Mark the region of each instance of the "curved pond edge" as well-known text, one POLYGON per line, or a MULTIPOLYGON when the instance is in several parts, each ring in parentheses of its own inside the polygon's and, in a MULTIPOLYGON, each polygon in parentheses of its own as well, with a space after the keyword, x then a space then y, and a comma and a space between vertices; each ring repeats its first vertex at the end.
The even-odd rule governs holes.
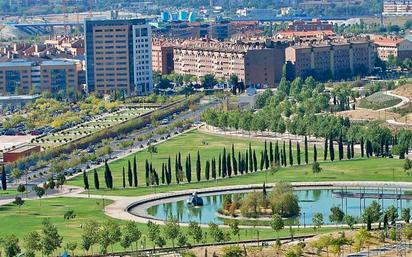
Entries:
MULTIPOLYGON (((250 191, 263 189, 263 185, 252 184, 250 185, 227 186, 198 189, 194 189, 182 191, 177 191, 166 193, 162 193, 145 196, 140 197, 134 201, 129 202, 123 209, 126 215, 121 215, 123 220, 127 215, 131 221, 132 220, 143 223, 147 223, 149 221, 159 224, 164 224, 165 220, 154 217, 147 213, 147 209, 153 206, 164 203, 165 200, 176 199, 189 196, 195 192, 200 195, 226 194, 247 192, 250 191), (130 210, 138 207, 143 207, 136 213, 131 213, 130 210)), ((290 183, 295 190, 316 189, 326 189, 357 188, 361 187, 368 188, 382 188, 389 189, 402 188, 403 190, 408 189, 412 190, 412 182, 381 182, 383 181, 369 182, 345 181, 343 182, 294 182, 290 183)), ((188 226, 190 223, 182 222, 181 221, 180 226, 188 226)), ((276 184, 267 184, 266 188, 270 189, 276 184)), ((207 227, 207 224, 198 224, 203 227, 207 227)), ((239 226, 247 228, 252 226, 239 226)), ((108 215, 116 218, 120 218, 110 215, 108 215)), ((270 227, 261 227, 270 229, 270 227)))

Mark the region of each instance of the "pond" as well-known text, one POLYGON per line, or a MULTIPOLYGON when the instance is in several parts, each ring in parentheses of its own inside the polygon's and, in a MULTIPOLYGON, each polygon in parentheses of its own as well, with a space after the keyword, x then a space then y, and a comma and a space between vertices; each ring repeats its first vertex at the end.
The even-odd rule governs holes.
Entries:
MULTIPOLYGON (((338 193, 343 191, 350 193, 378 193, 393 194, 401 192, 402 196, 406 192, 393 189, 377 189, 360 188, 356 189, 319 189, 295 190, 294 194, 299 198, 300 216, 288 220, 287 224, 311 225, 314 214, 319 212, 323 214, 325 224, 330 224, 329 218, 331 206, 339 206, 345 213, 358 218, 363 211, 372 201, 377 200, 385 210, 390 205, 397 207, 400 216, 400 208, 412 207, 412 200, 381 199, 339 198, 333 192, 338 193)), ((186 204, 187 197, 179 197, 167 200, 163 203, 151 206, 145 210, 145 214, 160 220, 165 220, 171 217, 176 218, 181 222, 186 223, 193 221, 203 224, 207 224, 211 222, 218 224, 223 224, 229 220, 219 216, 218 211, 222 206, 224 196, 231 193, 220 193, 218 194, 200 194, 205 204, 201 207, 194 207, 186 204)), ((252 221, 240 221, 240 224, 247 225, 265 225, 270 221, 252 221)), ((131 214, 136 213, 138 206, 130 210, 131 214)), ((238 194, 242 197, 246 194, 244 192, 238 194)))

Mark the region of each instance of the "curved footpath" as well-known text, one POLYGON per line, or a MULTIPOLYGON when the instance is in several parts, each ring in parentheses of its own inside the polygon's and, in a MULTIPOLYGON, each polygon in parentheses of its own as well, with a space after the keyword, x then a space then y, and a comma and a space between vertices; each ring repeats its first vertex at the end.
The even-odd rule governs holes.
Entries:
MULTIPOLYGON (((252 185, 231 186, 213 187, 209 188, 188 190, 178 191, 174 191, 166 193, 156 193, 137 197, 101 195, 91 195, 85 194, 83 189, 71 187, 73 191, 57 196, 51 196, 56 197, 62 196, 65 197, 89 198, 96 199, 108 199, 114 202, 104 208, 105 214, 113 218, 122 220, 133 221, 141 223, 146 223, 149 221, 159 224, 164 224, 164 221, 155 218, 146 213, 147 206, 160 204, 164 202, 168 199, 188 196, 195 192, 200 194, 227 193, 235 193, 241 191, 259 189, 263 186, 260 184, 250 184, 252 185), (130 209, 138 206, 143 207, 137 210, 135 215, 128 212, 130 209)), ((363 182, 343 181, 341 182, 308 182, 290 183, 296 188, 304 189, 307 188, 340 188, 344 187, 353 188, 363 187, 376 188, 393 188, 412 189, 412 182, 363 182)), ((188 226, 188 223, 179 223, 183 226, 188 226)), ((199 224, 203 227, 208 227, 208 224, 199 224)), ((267 184, 268 188, 276 184, 267 184)), ((239 227, 246 228, 253 226, 241 226, 239 227)), ((266 228, 271 229, 268 227, 261 227, 266 228)))

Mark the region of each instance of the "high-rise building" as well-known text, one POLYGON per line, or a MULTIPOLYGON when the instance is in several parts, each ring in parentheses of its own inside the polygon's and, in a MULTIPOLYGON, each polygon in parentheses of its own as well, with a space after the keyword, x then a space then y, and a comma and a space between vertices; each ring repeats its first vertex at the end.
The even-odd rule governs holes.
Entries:
POLYGON ((123 93, 127 95, 147 95, 153 91, 152 65, 151 48, 151 29, 149 24, 143 19, 119 19, 115 20, 86 20, 85 25, 86 69, 86 79, 87 87, 89 92, 94 92, 99 95, 110 94, 113 92, 123 93))

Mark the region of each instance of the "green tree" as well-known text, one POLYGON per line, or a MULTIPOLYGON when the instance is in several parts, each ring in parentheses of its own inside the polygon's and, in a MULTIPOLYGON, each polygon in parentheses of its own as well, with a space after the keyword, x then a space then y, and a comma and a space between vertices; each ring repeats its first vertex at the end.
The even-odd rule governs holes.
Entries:
POLYGON ((156 242, 162 240, 159 240, 160 236, 160 227, 159 225, 154 223, 150 221, 147 224, 148 231, 147 232, 147 236, 153 243, 153 250, 155 250, 156 242))
POLYGON ((42 223, 42 233, 41 238, 42 250, 42 254, 46 256, 50 256, 55 251, 61 247, 62 239, 62 238, 59 234, 56 226, 51 223, 49 219, 44 219, 42 223))
POLYGON ((177 220, 173 219, 170 219, 165 222, 164 233, 165 231, 166 238, 170 239, 172 242, 172 246, 174 249, 175 245, 175 239, 178 238, 178 237, 180 233, 180 228, 179 223, 177 220))
POLYGON ((214 87, 217 83, 217 80, 216 80, 214 75, 212 74, 207 74, 203 76, 202 76, 200 80, 201 80, 201 84, 205 89, 209 89, 214 87))
POLYGON ((69 210, 65 212, 64 215, 64 220, 69 221, 72 219, 74 219, 76 216, 75 212, 73 210, 69 210))
POLYGON ((277 238, 278 236, 278 232, 284 228, 284 222, 282 218, 279 214, 273 214, 271 224, 272 229, 277 233, 277 238))
POLYGON ((45 189, 43 187, 35 186, 34 185, 33 190, 39 198, 40 200, 40 207, 41 205, 41 199, 44 195, 45 193, 45 189))
POLYGON ((403 221, 405 221, 407 223, 411 222, 410 221, 410 208, 403 208, 402 211, 401 216, 403 221))
POLYGON ((235 220, 231 222, 230 221, 229 226, 231 231, 234 236, 238 238, 238 243, 240 239, 240 233, 239 222, 236 220, 235 220))
POLYGON ((98 239, 98 243, 100 244, 101 249, 101 253, 107 253, 107 249, 110 245, 113 249, 113 244, 120 242, 121 238, 121 230, 118 224, 112 220, 107 220, 101 224, 98 235, 99 235, 98 239))
POLYGON ((128 221, 124 227, 121 240, 121 246, 126 249, 130 247, 134 242, 135 246, 134 250, 137 250, 138 248, 138 241, 139 241, 141 237, 141 233, 136 223, 132 221, 128 221))
POLYGON ((25 202, 20 196, 16 196, 14 201, 13 203, 19 207, 19 213, 21 213, 21 207, 24 203, 25 202))
POLYGON ((26 248, 26 254, 28 253, 29 256, 35 256, 37 252, 42 250, 41 238, 40 234, 36 231, 32 231, 23 237, 23 246, 25 250, 26 248))
POLYGON ((94 169, 94 181, 95 189, 98 190, 99 190, 100 186, 99 188, 99 179, 98 174, 96 169, 94 169))
POLYGON ((354 217, 350 215, 345 215, 343 219, 344 221, 348 226, 352 231, 354 227, 354 226, 356 222, 356 221, 354 217))
POLYGON ((4 252, 6 257, 13 257, 18 256, 18 255, 21 251, 18 238, 14 235, 10 235, 8 236, 3 238, 1 242, 2 247, 3 245, 4 252))
POLYGON ((93 245, 97 244, 99 241, 99 224, 94 220, 88 220, 83 227, 81 238, 81 245, 83 250, 87 251, 91 250, 91 251, 93 255, 93 245))
POLYGON ((202 241, 203 237, 203 233, 201 228, 200 226, 197 222, 191 221, 189 224, 188 231, 188 235, 191 236, 194 241, 198 244, 202 241))
POLYGON ((321 172, 322 170, 321 166, 320 168, 320 163, 316 161, 312 164, 312 172, 316 174, 321 172))
POLYGON ((324 223, 323 218, 323 214, 321 213, 315 213, 312 219, 312 222, 314 226, 314 230, 320 229, 321 227, 324 223))
POLYGON ((329 217, 330 222, 337 224, 342 222, 344 217, 344 214, 342 210, 337 206, 333 206, 330 210, 331 213, 329 217))
POLYGON ((83 171, 83 178, 84 188, 85 190, 89 190, 89 184, 88 177, 85 171, 83 171))

